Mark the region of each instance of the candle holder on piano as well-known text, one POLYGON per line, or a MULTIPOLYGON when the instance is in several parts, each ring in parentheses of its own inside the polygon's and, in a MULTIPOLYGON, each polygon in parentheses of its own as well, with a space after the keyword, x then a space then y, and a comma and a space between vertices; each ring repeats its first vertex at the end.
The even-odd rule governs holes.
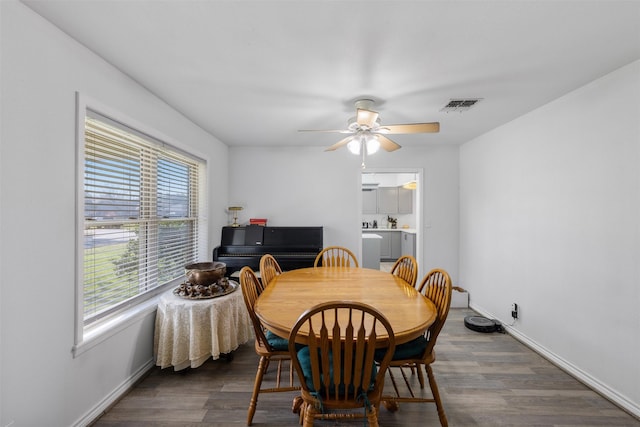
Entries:
POLYGON ((244 209, 240 206, 230 206, 232 207, 228 207, 228 211, 232 212, 233 214, 233 223, 230 225, 233 227, 238 227, 241 225, 237 222, 238 216, 238 212, 244 209))

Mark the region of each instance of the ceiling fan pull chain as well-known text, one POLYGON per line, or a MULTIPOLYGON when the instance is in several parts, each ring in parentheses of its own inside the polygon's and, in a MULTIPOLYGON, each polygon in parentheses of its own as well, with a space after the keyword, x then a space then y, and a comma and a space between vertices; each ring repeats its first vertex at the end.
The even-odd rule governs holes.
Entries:
POLYGON ((364 169, 366 168, 365 163, 366 152, 367 148, 365 143, 362 141, 360 142, 361 146, 362 156, 362 161, 361 168, 364 169))

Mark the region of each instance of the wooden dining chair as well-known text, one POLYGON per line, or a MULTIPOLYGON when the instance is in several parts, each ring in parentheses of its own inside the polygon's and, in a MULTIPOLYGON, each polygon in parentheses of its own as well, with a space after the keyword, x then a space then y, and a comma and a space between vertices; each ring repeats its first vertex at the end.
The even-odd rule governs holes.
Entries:
POLYGON ((383 389, 385 373, 395 348, 395 336, 387 319, 378 310, 364 303, 340 301, 329 301, 312 307, 301 315, 293 327, 289 336, 289 352, 300 381, 302 404, 300 408, 300 423, 304 426, 312 426, 315 419, 367 418, 368 425, 378 427, 378 410, 383 389), (377 345, 382 346, 380 362, 377 366, 374 357, 377 345), (296 348, 296 341, 305 346, 296 348))
POLYGON ((417 280, 418 269, 418 265, 416 260, 413 256, 409 255, 404 255, 397 259, 397 260, 392 267, 391 273, 403 279, 413 287, 415 287, 417 280))
POLYGON ((263 287, 266 287, 271 281, 274 277, 282 273, 282 270, 276 259, 270 254, 264 254, 261 258, 259 263, 260 269, 261 280, 263 287))
POLYGON ((314 267, 322 266, 327 267, 360 267, 354 253, 345 247, 335 246, 330 246, 324 248, 316 257, 314 263, 314 267))
MULTIPOLYGON (((425 334, 409 342, 397 346, 388 370, 396 395, 392 396, 384 396, 382 399, 389 410, 393 411, 397 409, 397 402, 428 402, 435 403, 441 425, 445 427, 448 423, 431 365, 436 359, 434 347, 438 336, 447 318, 451 302, 452 286, 450 276, 444 269, 433 269, 423 278, 417 290, 434 303, 437 311, 436 320, 425 332, 425 334), (432 394, 432 398, 424 397, 417 397, 411 387, 407 376, 403 369, 408 368, 417 371, 420 387, 424 389, 424 379, 421 369, 421 365, 425 368, 432 394), (410 396, 401 396, 393 372, 396 368, 400 371, 410 396)), ((376 353, 376 360, 382 360, 383 353, 376 353)))
POLYGON ((240 272, 240 281, 245 304, 253 325, 255 336, 255 350, 260 358, 257 370, 252 394, 248 410, 247 425, 252 425, 252 420, 256 410, 259 393, 282 392, 299 390, 300 386, 294 386, 293 366, 289 362, 289 386, 281 385, 281 379, 283 362, 290 361, 288 341, 264 329, 254 310, 255 304, 262 289, 262 285, 253 271, 250 267, 244 266, 240 272), (262 382, 268 367, 271 361, 277 361, 276 387, 262 388, 262 382))

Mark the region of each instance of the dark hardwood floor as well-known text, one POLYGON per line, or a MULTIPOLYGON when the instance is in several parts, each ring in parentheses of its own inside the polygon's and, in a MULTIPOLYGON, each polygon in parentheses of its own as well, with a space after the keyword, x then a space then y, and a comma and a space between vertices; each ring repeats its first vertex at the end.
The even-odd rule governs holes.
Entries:
MULTIPOLYGON (((466 309, 452 309, 436 346, 437 360, 433 366, 450 426, 640 426, 639 421, 556 367, 507 334, 494 333, 486 334, 471 331, 464 327, 464 316, 475 313, 466 309)), ((242 346, 234 353, 232 361, 210 360, 201 367, 178 372, 156 368, 93 425, 99 427, 159 426, 219 426, 246 425, 247 410, 258 360, 251 342, 242 346)), ((259 397, 258 406, 253 422, 254 426, 298 426, 298 416, 292 413, 291 406, 295 392, 263 394, 259 397)), ((435 405, 427 403, 403 403, 397 412, 391 413, 381 406, 379 420, 381 426, 439 425, 435 405)), ((363 425, 362 419, 349 422, 319 421, 318 426, 363 425)), ((275 378, 275 370, 273 365, 269 373, 275 378)), ((388 394, 393 390, 390 385, 384 389, 388 394)))

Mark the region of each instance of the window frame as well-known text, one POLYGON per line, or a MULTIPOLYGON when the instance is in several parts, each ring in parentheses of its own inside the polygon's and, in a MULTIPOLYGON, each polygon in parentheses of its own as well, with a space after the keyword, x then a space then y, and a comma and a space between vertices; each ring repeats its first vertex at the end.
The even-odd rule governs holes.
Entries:
POLYGON ((85 174, 85 120, 90 111, 116 123, 125 126, 140 136, 162 144, 197 161, 200 165, 198 180, 198 222, 196 238, 196 255, 199 260, 207 256, 208 245, 207 241, 208 231, 206 215, 208 203, 207 196, 207 162, 204 156, 152 128, 137 121, 78 92, 76 92, 76 172, 75 191, 76 197, 75 222, 76 226, 75 263, 75 320, 74 343, 72 350, 73 357, 77 357, 89 349, 133 324, 157 309, 157 303, 161 294, 179 283, 183 279, 177 278, 146 293, 147 297, 139 299, 85 326, 84 301, 84 268, 85 192, 84 184, 85 174))

